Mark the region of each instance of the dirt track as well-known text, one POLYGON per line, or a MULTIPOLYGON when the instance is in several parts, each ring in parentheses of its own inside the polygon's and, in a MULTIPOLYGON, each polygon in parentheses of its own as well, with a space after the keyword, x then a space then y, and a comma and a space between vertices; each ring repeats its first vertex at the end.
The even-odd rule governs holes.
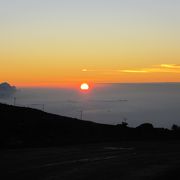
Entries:
POLYGON ((180 142, 160 142, 162 143, 154 142, 129 142, 126 143, 93 144, 69 147, 57 148, 48 148, 16 150, 0 150, 0 166, 1 170, 0 179, 2 180, 6 179, 31 180, 101 180, 107 179, 114 180, 133 180, 137 179, 139 180, 161 179, 159 178, 167 179, 174 178, 178 175, 180 167, 180 142))

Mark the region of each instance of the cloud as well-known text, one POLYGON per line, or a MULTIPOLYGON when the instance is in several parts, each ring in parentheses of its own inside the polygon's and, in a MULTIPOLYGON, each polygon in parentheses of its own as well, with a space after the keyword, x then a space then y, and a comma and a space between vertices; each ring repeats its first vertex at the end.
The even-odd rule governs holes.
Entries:
POLYGON ((87 72, 89 70, 85 69, 82 69, 82 72, 87 72))
POLYGON ((161 68, 149 68, 148 70, 151 74, 151 72, 164 73, 180 73, 180 70, 171 69, 161 68))
POLYGON ((116 72, 120 70, 110 69, 83 69, 80 71, 85 72, 116 72))
POLYGON ((0 83, 0 98, 7 97, 13 95, 16 91, 16 87, 14 86, 12 86, 6 82, 2 82, 4 83, 0 83))
POLYGON ((89 69, 83 69, 80 71, 85 72, 90 72, 103 71, 101 70, 89 69))
POLYGON ((130 73, 148 73, 148 71, 146 70, 132 70, 128 69, 130 70, 120 70, 121 72, 130 73))
POLYGON ((163 68, 178 69, 180 69, 180 65, 174 64, 162 64, 160 66, 163 68))
POLYGON ((180 65, 174 64, 161 64, 159 65, 153 65, 150 67, 135 69, 134 68, 130 69, 83 69, 80 71, 85 72, 94 72, 107 73, 111 74, 120 72, 125 73, 180 73, 180 65))
POLYGON ((121 72, 128 73, 180 73, 180 65, 172 64, 162 64, 158 65, 155 65, 151 67, 147 68, 137 69, 130 69, 120 70, 121 72))

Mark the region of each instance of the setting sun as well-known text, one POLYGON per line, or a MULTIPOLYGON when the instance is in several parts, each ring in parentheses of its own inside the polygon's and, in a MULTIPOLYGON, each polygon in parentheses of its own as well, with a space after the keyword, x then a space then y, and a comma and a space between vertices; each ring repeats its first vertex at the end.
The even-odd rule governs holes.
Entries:
POLYGON ((89 89, 89 85, 86 83, 82 83, 80 87, 81 90, 88 90, 89 89))

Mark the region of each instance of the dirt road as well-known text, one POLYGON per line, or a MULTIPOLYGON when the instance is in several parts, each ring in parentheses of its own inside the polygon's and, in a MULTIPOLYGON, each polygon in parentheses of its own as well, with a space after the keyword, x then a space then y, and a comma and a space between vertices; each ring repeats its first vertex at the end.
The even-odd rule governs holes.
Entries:
POLYGON ((53 148, 24 149, 18 150, 0 150, 0 167, 1 171, 0 176, 1 180, 9 179, 16 180, 14 179, 23 180, 97 180, 107 180, 105 179, 114 180, 134 180, 136 179, 141 180, 161 179, 159 178, 167 179, 174 178, 179 175, 180 165, 180 142, 126 142, 122 143, 116 143, 80 145, 71 147, 53 148))

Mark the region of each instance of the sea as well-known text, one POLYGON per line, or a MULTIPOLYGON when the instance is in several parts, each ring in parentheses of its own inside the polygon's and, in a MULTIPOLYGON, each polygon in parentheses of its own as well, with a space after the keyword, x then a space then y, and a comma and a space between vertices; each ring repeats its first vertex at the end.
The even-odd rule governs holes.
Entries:
POLYGON ((120 124, 125 121, 127 122, 129 127, 136 127, 144 123, 152 123, 154 127, 171 128, 173 124, 180 125, 180 83, 143 83, 121 84, 115 83, 117 84, 96 84, 87 91, 83 91, 79 89, 63 88, 18 88, 16 93, 9 97, 0 98, 0 102, 13 105, 33 108, 42 110, 43 111, 70 117, 106 124, 120 124))

